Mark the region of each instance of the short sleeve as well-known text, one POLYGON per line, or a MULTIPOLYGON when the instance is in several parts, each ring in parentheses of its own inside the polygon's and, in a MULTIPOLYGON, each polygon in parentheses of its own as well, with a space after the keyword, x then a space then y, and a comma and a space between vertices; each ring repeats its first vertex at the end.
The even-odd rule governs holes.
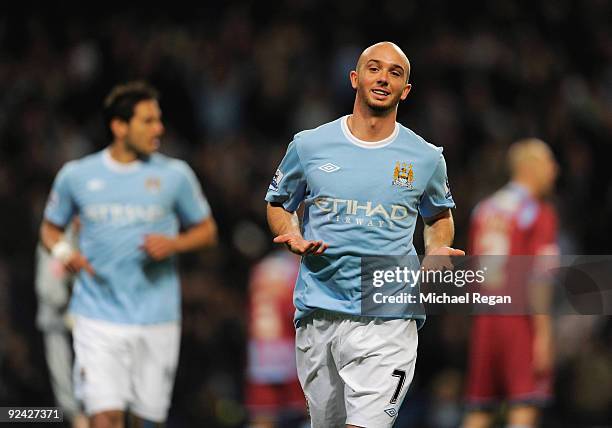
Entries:
POLYGON ((430 179, 420 200, 419 207, 419 211, 422 217, 427 218, 432 217, 445 210, 450 208, 454 208, 455 204, 451 194, 447 176, 447 172, 445 160, 441 153, 434 171, 430 179))
POLYGON ((289 212, 294 212, 298 207, 304 198, 306 190, 306 181, 305 174, 296 147, 296 141, 294 140, 289 145, 285 155, 274 175, 268 189, 265 200, 272 203, 279 203, 289 212))
POLYGON ((182 225, 186 226, 190 226, 201 222, 211 215, 211 209, 194 172, 186 163, 181 161, 179 164, 180 176, 180 180, 177 192, 176 208, 177 214, 182 225))
POLYGON ((73 168, 71 163, 65 165, 58 173, 55 179, 45 207, 44 215, 45 219, 57 226, 64 227, 68 224, 76 213, 77 209, 71 187, 70 182, 73 168))

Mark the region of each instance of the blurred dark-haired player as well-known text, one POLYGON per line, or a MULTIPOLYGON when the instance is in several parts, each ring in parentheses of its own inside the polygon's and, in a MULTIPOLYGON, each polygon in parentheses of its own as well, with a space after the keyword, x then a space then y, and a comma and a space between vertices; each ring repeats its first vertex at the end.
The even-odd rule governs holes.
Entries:
POLYGON ((170 402, 178 356, 180 336, 180 293, 175 263, 177 254, 198 249, 213 244, 216 239, 216 227, 207 202, 194 173, 186 163, 156 153, 164 130, 157 92, 145 83, 133 82, 115 87, 105 101, 104 114, 112 142, 108 148, 65 165, 57 175, 45 210, 45 216, 41 229, 41 239, 46 248, 77 276, 69 310, 74 314, 75 388, 83 402, 93 428, 123 427, 124 411, 129 409, 140 426, 159 426, 165 421, 170 402), (64 228, 77 213, 81 222, 78 250, 63 238, 64 228), (179 234, 179 224, 186 229, 179 234))
MULTIPOLYGON (((467 388, 467 399, 468 411, 464 423, 464 428, 478 428, 490 426, 492 418, 491 411, 505 399, 508 403, 507 427, 528 428, 537 426, 538 408, 550 399, 553 359, 551 321, 549 315, 540 313, 533 315, 500 316, 484 315, 474 316, 470 346, 470 359, 467 388)), ((553 206, 542 201, 552 190, 559 171, 551 149, 543 142, 535 139, 517 141, 510 147, 508 157, 512 177, 511 182, 478 205, 474 211, 470 232, 470 254, 507 256, 520 255, 548 256, 558 254, 557 239, 557 218, 553 206)), ((514 283, 504 274, 500 287, 524 287, 523 282, 514 283)))

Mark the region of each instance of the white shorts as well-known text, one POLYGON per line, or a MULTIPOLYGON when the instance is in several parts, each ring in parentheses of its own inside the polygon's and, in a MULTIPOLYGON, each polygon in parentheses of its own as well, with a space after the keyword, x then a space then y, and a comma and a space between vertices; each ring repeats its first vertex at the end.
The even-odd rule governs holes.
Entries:
POLYGON ((307 399, 313 428, 344 428, 346 424, 370 428, 392 427, 414 374, 418 341, 417 328, 415 320, 361 317, 318 311, 301 320, 296 332, 296 349, 298 376, 307 399))
POLYGON ((75 354, 74 379, 76 396, 84 404, 86 413, 90 415, 105 411, 130 409, 132 413, 144 419, 156 422, 165 421, 170 404, 180 345, 180 322, 175 322, 147 325, 127 325, 92 319, 79 316, 75 320, 73 335, 75 354))

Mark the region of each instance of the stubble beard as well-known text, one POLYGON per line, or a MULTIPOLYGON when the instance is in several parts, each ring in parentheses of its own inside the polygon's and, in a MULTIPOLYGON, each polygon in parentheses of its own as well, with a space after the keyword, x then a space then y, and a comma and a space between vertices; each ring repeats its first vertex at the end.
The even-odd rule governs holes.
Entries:
POLYGON ((368 97, 368 93, 364 94, 362 92, 362 98, 366 107, 373 113, 373 115, 381 117, 386 116, 394 111, 397 107, 399 103, 399 96, 395 99, 391 100, 390 104, 383 105, 372 103, 368 97))
POLYGON ((125 143, 126 148, 136 154, 137 158, 142 159, 148 159, 153 152, 150 152, 144 151, 140 149, 135 145, 131 142, 129 138, 126 138, 125 143))

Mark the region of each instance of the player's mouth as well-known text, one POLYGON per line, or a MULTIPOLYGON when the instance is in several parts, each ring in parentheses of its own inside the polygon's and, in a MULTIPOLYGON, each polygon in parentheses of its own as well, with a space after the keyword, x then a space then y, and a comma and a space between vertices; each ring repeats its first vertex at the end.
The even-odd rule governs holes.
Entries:
POLYGON ((375 88, 377 89, 372 89, 371 91, 376 97, 377 98, 383 99, 390 95, 390 91, 388 91, 383 89, 375 88))
POLYGON ((161 143, 160 139, 158 138, 154 139, 151 142, 152 147, 156 150, 158 149, 161 143))

